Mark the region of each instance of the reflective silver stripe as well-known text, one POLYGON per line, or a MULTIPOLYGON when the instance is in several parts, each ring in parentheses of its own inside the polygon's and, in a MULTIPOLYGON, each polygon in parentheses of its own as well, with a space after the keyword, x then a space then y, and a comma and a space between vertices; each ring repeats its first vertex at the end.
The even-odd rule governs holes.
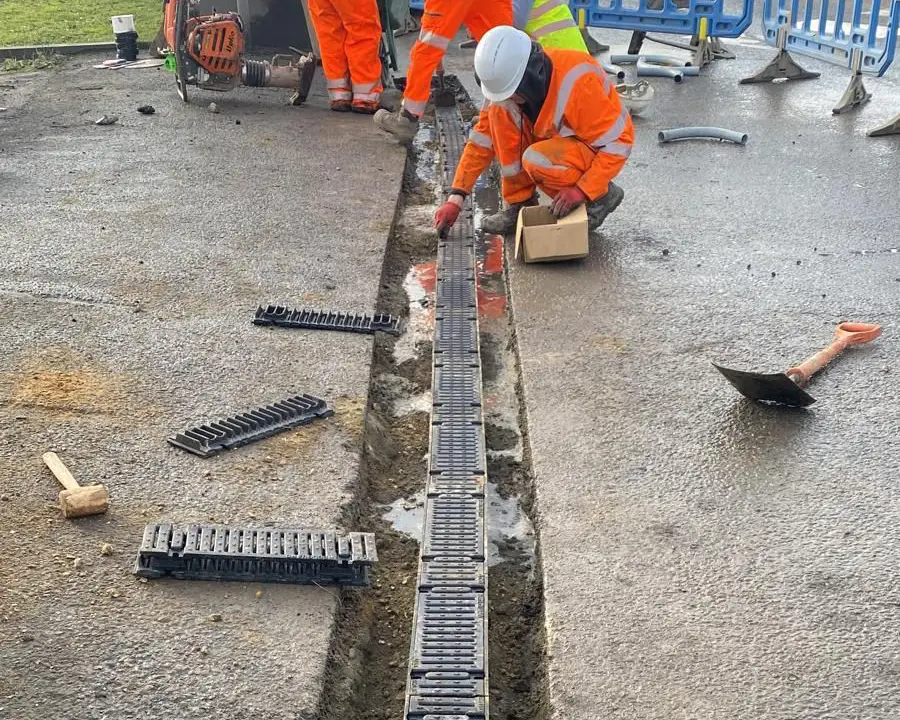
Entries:
POLYGON ((334 101, 341 100, 351 100, 352 96, 351 92, 346 90, 329 90, 329 96, 330 100, 334 101))
POLYGON ((601 148, 617 139, 625 129, 628 117, 628 113, 624 106, 623 106, 618 117, 612 127, 598 137, 591 143, 592 147, 601 148))
POLYGON ((499 104, 508 112, 513 122, 519 130, 522 128, 522 116, 521 111, 516 103, 507 100, 499 104))
POLYGON ((571 137, 575 136, 575 132, 564 123, 563 123, 559 130, 561 137, 571 137))
POLYGON ((374 102, 378 100, 380 93, 375 92, 373 93, 354 93, 353 96, 354 101, 374 102))
POLYGON ((362 84, 358 84, 354 83, 352 86, 353 93, 367 93, 372 92, 375 87, 377 83, 373 81, 373 82, 362 84))
POLYGON ((523 161, 535 166, 549 169, 565 171, 573 168, 553 164, 548 158, 539 151, 535 150, 532 145, 523 152, 523 161))
POLYGON ((625 157, 625 158, 629 157, 632 151, 632 146, 625 143, 613 142, 604 146, 600 151, 604 153, 625 157))
POLYGON ((427 101, 413 101, 405 97, 402 102, 402 108, 414 115, 420 116, 424 114, 427 105, 427 101))
POLYGON ((606 75, 599 66, 593 63, 581 63, 568 71, 561 84, 554 114, 554 124, 557 128, 561 128, 561 123, 571 94, 575 84, 582 76, 588 73, 593 73, 601 79, 605 91, 609 92, 609 82, 606 75))
POLYGON ((572 19, 567 18, 546 25, 535 31, 531 36, 536 40, 558 31, 567 29, 576 28, 577 26, 572 19))
POLYGON ((501 177, 511 177, 516 175, 522 172, 522 167, 520 161, 515 162, 507 165, 501 165, 501 177))
POLYGON ((529 22, 533 21, 545 14, 559 7, 568 4, 563 0, 546 0, 548 1, 539 6, 535 4, 529 13, 528 18, 529 22))
POLYGON ((432 31, 427 31, 423 29, 420 32, 418 40, 422 42, 442 50, 446 50, 451 42, 451 38, 446 38, 437 34, 432 31))
POLYGON ((346 88, 350 86, 350 78, 341 78, 343 79, 330 80, 332 79, 327 80, 327 88, 333 88, 342 89, 346 88))
POLYGON ((488 136, 472 128, 467 139, 471 142, 482 147, 489 149, 493 149, 492 139, 488 136))

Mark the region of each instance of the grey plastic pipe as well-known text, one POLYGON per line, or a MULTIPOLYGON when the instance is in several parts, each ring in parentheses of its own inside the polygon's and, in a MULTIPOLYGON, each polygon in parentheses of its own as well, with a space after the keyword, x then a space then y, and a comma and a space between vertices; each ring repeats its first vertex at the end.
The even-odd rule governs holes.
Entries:
POLYGON ((660 143, 664 143, 684 139, 713 139, 732 142, 736 144, 745 145, 749 138, 748 134, 722 128, 714 127, 693 127, 688 127, 676 128, 660 131, 658 135, 658 139, 660 143))
POLYGON ((690 61, 684 61, 670 56, 655 54, 611 54, 609 60, 613 63, 619 65, 637 64, 642 60, 652 64, 679 67, 691 67, 690 61))
POLYGON ((671 63, 666 63, 658 62, 654 59, 650 59, 643 57, 636 64, 639 76, 643 69, 650 67, 665 67, 679 71, 685 76, 700 76, 700 67, 692 66, 675 65, 671 63))
POLYGON ((608 62, 602 58, 598 58, 601 66, 606 73, 614 75, 620 80, 624 79, 626 74, 624 70, 608 62))
POLYGON ((616 65, 624 65, 635 64, 640 57, 640 55, 622 54, 611 54, 609 57, 610 62, 616 65))
POLYGON ((682 82, 684 77, 683 68, 675 68, 649 64, 644 64, 638 61, 637 68, 637 76, 667 77, 672 79, 677 83, 682 82))

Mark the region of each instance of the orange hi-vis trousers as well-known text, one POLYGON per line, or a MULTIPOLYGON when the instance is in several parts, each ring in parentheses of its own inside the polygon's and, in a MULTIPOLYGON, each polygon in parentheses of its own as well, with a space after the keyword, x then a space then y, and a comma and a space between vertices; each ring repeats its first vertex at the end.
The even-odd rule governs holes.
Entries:
POLYGON ((577 185, 590 169, 594 175, 594 181, 583 189, 594 195, 591 199, 605 195, 610 181, 617 176, 624 166, 628 158, 620 154, 612 154, 596 150, 580 140, 572 137, 557 137, 540 141, 529 146, 522 155, 522 167, 533 183, 552 199, 561 189, 577 185))
POLYGON ((380 43, 382 30, 377 0, 308 0, 311 18, 319 43, 329 96, 332 101, 355 101, 372 103, 377 101, 383 90, 381 79, 380 43))
POLYGON ((463 24, 478 42, 490 28, 502 25, 512 25, 512 0, 426 0, 419 36, 411 52, 402 108, 417 118, 424 114, 430 94, 432 76, 440 63, 448 46, 463 24))

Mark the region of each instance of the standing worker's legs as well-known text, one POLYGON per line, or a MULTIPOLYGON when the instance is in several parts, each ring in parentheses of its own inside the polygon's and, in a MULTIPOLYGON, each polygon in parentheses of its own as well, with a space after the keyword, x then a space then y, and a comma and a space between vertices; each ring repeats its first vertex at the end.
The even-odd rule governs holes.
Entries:
POLYGON ((513 12, 511 0, 484 0, 473 4, 464 19, 464 24, 470 35, 475 39, 476 43, 480 41, 484 34, 494 27, 513 24, 513 12))
POLYGON ((478 40, 493 26, 512 23, 511 0, 427 0, 420 33, 411 53, 402 108, 400 115, 391 115, 385 111, 376 115, 376 124, 402 141, 409 141, 416 132, 418 119, 425 111, 430 95, 432 77, 441 62, 446 49, 463 23, 478 40))
POLYGON ((596 151, 577 139, 557 137, 532 144, 523 154, 522 166, 542 191, 553 198, 561 189, 576 185, 587 169, 602 164, 607 187, 601 189, 598 195, 589 202, 587 208, 592 230, 600 226, 605 218, 618 207, 624 197, 624 191, 612 181, 625 165, 627 157, 596 151))
POLYGON ((352 109, 357 112, 373 114, 377 109, 378 101, 383 89, 381 74, 380 44, 382 31, 377 0, 333 0, 346 32, 343 50, 348 61, 353 96, 352 109))
POLYGON ((347 32, 333 0, 308 0, 309 11, 316 35, 319 41, 322 63, 332 110, 346 112, 350 111, 352 98, 350 74, 350 68, 345 51, 347 32))

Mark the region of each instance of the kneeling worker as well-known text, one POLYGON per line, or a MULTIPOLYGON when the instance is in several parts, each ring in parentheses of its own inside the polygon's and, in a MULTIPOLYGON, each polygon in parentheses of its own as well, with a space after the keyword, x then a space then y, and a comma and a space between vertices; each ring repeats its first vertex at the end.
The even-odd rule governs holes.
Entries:
POLYGON ((634 136, 631 118, 601 66, 584 52, 542 47, 522 31, 506 25, 489 30, 478 43, 474 60, 475 74, 487 102, 469 136, 456 171, 448 200, 437 210, 434 223, 443 233, 456 222, 465 198, 479 177, 496 156, 501 170, 503 198, 510 207, 481 221, 484 232, 507 234, 514 231, 520 207, 538 205, 537 187, 552 198, 551 211, 560 218, 585 202, 592 232, 622 202, 625 192, 611 181, 621 170, 630 154, 634 136))

